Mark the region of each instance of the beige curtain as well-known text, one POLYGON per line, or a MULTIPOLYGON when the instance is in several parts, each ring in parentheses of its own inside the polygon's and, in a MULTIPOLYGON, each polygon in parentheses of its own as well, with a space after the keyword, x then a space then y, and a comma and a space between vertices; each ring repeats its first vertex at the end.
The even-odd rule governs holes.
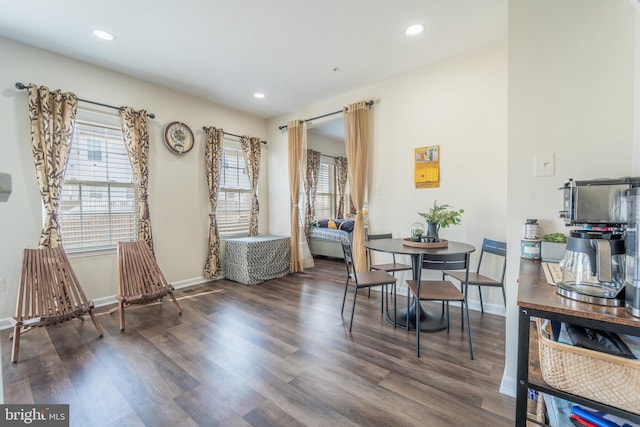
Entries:
POLYGON ((290 272, 297 272, 304 271, 300 254, 299 241, 299 228, 298 224, 299 218, 299 195, 300 181, 299 174, 302 167, 301 160, 303 156, 303 149, 302 122, 297 120, 288 122, 288 170, 290 194, 290 202, 291 206, 290 213, 291 245, 290 268, 290 272))
POLYGON ((335 172, 338 192, 337 197, 337 203, 336 218, 344 218, 345 214, 345 192, 347 180, 348 168, 348 163, 346 157, 336 157, 335 162, 335 172))
POLYGON ((305 204, 305 236, 308 241, 308 229, 310 224, 313 219, 315 208, 315 202, 318 180, 321 152, 307 148, 306 167, 304 182, 304 188, 306 197, 305 204))
POLYGON ((216 210, 222 160, 223 141, 224 133, 222 129, 217 129, 214 127, 209 127, 207 131, 205 153, 205 168, 208 186, 210 210, 209 235, 209 246, 208 255, 203 274, 205 278, 215 278, 221 273, 220 242, 217 224, 216 210))
POLYGON ((250 214, 249 236, 258 236, 258 231, 259 207, 257 192, 259 172, 260 168, 261 148, 261 143, 259 138, 244 136, 241 139, 241 146, 245 162, 252 193, 251 209, 250 214))
POLYGON ((353 256, 357 271, 362 272, 367 271, 366 255, 364 245, 365 241, 364 218, 362 211, 366 188, 368 157, 368 118, 369 108, 366 101, 361 101, 344 108, 345 120, 345 142, 348 164, 351 197, 356 211, 353 238, 353 256))
POLYGON ((304 271, 305 266, 313 266, 313 261, 310 254, 302 226, 299 209, 300 185, 304 171, 305 166, 306 148, 306 123, 299 121, 290 121, 288 124, 288 166, 290 190, 291 209, 290 213, 291 221, 291 249, 290 272, 299 272, 304 271))
POLYGON ((67 92, 63 94, 59 89, 51 93, 47 87, 30 84, 28 88, 28 103, 30 122, 32 146, 32 152, 36 173, 37 182, 46 212, 46 216, 38 245, 42 248, 55 248, 62 244, 60 229, 60 224, 58 220, 59 198, 69 155, 77 107, 77 99, 75 94, 67 92))
POLYGON ((138 202, 139 206, 138 221, 138 239, 145 241, 153 253, 153 243, 148 198, 149 171, 148 167, 149 159, 149 139, 147 119, 147 113, 145 110, 135 111, 130 107, 123 107, 120 112, 121 125, 125 144, 132 167, 138 186, 138 202))

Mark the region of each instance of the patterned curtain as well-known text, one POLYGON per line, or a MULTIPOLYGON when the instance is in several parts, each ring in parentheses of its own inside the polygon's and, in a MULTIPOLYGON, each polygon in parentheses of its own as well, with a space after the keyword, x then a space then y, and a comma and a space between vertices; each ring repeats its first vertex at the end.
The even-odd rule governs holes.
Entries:
POLYGON ((352 197, 349 194, 349 212, 348 216, 351 218, 355 218, 356 212, 357 214, 357 208, 356 210, 355 205, 352 197))
POLYGON ((340 219, 344 218, 345 202, 345 190, 347 181, 348 167, 348 163, 346 157, 336 157, 335 162, 335 172, 338 191, 337 198, 337 205, 336 218, 340 219))
POLYGON ((204 278, 215 278, 221 273, 220 247, 220 242, 216 214, 217 201, 222 163, 222 154, 224 133, 222 129, 217 129, 213 127, 209 127, 207 131, 207 138, 205 150, 205 167, 207 178, 210 206, 209 245, 208 257, 204 269, 204 278))
POLYGON ((366 101, 361 101, 344 108, 345 120, 345 141, 350 181, 351 197, 356 211, 353 238, 353 256, 357 272, 367 271, 367 263, 364 245, 365 241, 364 218, 362 211, 366 186, 368 159, 368 134, 369 130, 368 119, 369 108, 366 101))
POLYGON ((60 225, 58 219, 59 198, 68 160, 77 108, 77 99, 75 94, 67 92, 63 94, 59 89, 51 93, 47 87, 30 84, 28 88, 28 103, 31 131, 32 149, 37 181, 46 212, 46 216, 38 245, 42 248, 54 248, 61 245, 60 225))
POLYGON ((259 206, 257 192, 261 153, 261 143, 258 138, 243 136, 240 142, 245 162, 252 193, 252 197, 250 217, 249 236, 258 236, 258 230, 259 206))
POLYGON ((123 107, 120 111, 120 116, 125 146, 135 175, 138 187, 138 202, 139 206, 138 221, 138 239, 145 241, 153 253, 153 243, 148 200, 148 192, 149 172, 148 168, 149 158, 149 139, 147 119, 147 113, 145 110, 135 111, 130 107, 123 107))
POLYGON ((308 241, 308 229, 315 213, 315 203, 318 180, 321 152, 309 149, 307 151, 306 170, 304 180, 304 188, 306 196, 305 211, 305 236, 308 241))

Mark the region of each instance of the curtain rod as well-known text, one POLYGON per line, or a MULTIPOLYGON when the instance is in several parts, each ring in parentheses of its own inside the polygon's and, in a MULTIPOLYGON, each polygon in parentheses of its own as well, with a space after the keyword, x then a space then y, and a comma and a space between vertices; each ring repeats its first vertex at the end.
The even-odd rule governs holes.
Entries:
POLYGON ((334 156, 321 153, 320 155, 323 156, 335 159, 338 159, 338 157, 334 156))
MULTIPOLYGON (((108 108, 115 109, 121 111, 123 107, 117 107, 110 105, 93 101, 88 100, 79 98, 76 99, 79 101, 108 108)), ((15 85, 16 88, 22 90, 28 89, 28 86, 27 86, 20 82, 17 82, 15 85)), ((156 116, 152 113, 148 113, 147 116, 153 120, 156 116)))
MULTIPOLYGON (((244 136, 233 134, 234 133, 224 132, 223 130, 223 134, 226 135, 233 136, 238 138, 242 138, 244 136)), ((203 126, 202 129, 206 132, 211 128, 209 127, 203 126)), ((267 141, 263 140, 260 140, 261 143, 266 144, 267 144, 267 141)))
MULTIPOLYGON (((305 122, 311 121, 322 118, 341 113, 343 112, 343 110, 340 110, 318 116, 302 120, 305 122)), ((283 126, 279 126, 279 130, 283 131, 288 129, 288 125, 281 125, 283 126)), ((370 100, 365 103, 370 107, 374 104, 374 100, 370 100)))

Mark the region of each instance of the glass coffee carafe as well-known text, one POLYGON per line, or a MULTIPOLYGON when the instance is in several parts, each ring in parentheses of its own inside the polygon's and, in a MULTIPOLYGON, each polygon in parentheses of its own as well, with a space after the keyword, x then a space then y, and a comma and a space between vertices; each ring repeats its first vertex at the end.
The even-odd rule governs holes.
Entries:
POLYGON ((562 281, 557 284, 559 293, 577 299, 599 304, 610 305, 619 305, 607 299, 615 299, 624 287, 625 249, 623 235, 619 233, 579 230, 572 231, 567 243, 565 258, 561 261, 562 281))

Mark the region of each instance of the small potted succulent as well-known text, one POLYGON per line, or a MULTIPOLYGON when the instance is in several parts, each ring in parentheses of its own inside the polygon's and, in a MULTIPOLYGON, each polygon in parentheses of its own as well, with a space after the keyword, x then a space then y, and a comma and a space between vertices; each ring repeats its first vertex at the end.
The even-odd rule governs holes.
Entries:
POLYGON ((440 240, 438 235, 440 227, 446 228, 452 225, 460 224, 461 220, 461 214, 464 213, 464 209, 453 209, 449 204, 442 204, 438 205, 436 200, 428 212, 419 212, 417 213, 427 221, 427 232, 426 234, 428 241, 438 242, 440 240))

